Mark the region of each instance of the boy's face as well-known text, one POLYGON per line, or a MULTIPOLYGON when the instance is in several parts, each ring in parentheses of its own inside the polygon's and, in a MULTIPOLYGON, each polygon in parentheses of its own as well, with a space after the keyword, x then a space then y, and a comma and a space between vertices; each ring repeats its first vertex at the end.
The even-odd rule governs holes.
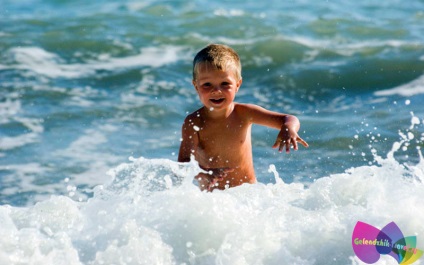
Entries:
POLYGON ((243 80, 238 80, 235 73, 234 69, 228 69, 224 71, 216 69, 207 64, 201 64, 197 69, 197 76, 196 80, 193 80, 193 84, 197 91, 199 96, 200 100, 207 109, 211 110, 215 110, 224 109, 232 104, 234 100, 236 94, 243 80))

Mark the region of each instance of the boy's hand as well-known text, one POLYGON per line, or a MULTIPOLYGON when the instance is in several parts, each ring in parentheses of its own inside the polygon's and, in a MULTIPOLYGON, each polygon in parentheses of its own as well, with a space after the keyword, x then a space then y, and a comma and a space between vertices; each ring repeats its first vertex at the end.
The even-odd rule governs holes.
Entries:
POLYGON ((276 148, 278 147, 280 153, 284 148, 288 154, 290 151, 290 146, 293 145, 293 150, 298 150, 298 147, 297 142, 300 142, 303 146, 307 147, 309 146, 306 141, 305 141, 301 138, 299 136, 297 132, 291 128, 283 126, 279 133, 275 142, 273 146, 271 147, 276 148))
POLYGON ((205 189, 210 192, 211 191, 217 186, 217 182, 222 180, 226 177, 228 173, 234 171, 234 169, 230 168, 215 168, 213 169, 208 169, 207 168, 206 173, 201 173, 196 177, 202 190, 205 189))

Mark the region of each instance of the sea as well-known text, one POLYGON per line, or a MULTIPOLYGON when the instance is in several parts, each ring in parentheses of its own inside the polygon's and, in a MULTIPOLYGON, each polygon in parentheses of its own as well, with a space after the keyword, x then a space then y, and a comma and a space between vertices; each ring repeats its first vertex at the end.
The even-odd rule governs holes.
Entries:
MULTIPOLYGON (((352 231, 359 220, 379 229, 394 221, 405 236, 416 236, 416 249, 424 249, 424 86, 424 1, 420 0, 340 0, 336 1, 278 0, 213 0, 120 0, 0 0, 0 264, 94 265, 101 264, 220 264, 224 265, 363 264, 352 248, 352 231), (211 42, 232 46, 241 56, 243 83, 236 97, 237 102, 256 104, 273 111, 296 115, 302 124, 299 134, 310 145, 285 154, 271 148, 279 131, 255 125, 252 131, 253 156, 258 183, 210 193, 200 191, 192 177, 200 171, 196 161, 177 163, 182 123, 187 114, 202 106, 191 83, 192 60, 196 52, 211 42)), ((376 264, 399 264, 392 256, 382 255, 376 264)), ((423 257, 413 264, 424 264, 423 257)))

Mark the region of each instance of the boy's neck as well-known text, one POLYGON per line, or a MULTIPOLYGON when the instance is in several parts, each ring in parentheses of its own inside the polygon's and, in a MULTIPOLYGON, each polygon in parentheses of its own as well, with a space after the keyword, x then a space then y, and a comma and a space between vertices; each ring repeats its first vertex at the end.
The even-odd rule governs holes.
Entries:
POLYGON ((205 107, 203 107, 203 111, 207 118, 216 119, 224 119, 229 117, 233 111, 235 106, 235 103, 230 104, 227 108, 218 110, 214 109, 212 109, 212 110, 205 107))

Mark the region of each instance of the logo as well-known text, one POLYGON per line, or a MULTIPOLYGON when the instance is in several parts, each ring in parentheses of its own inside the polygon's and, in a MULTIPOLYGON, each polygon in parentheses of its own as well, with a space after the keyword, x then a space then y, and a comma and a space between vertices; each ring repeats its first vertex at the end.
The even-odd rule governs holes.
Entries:
POLYGON ((417 241, 416 236, 412 236, 404 237, 403 234, 397 225, 393 222, 388 224, 380 230, 373 226, 363 222, 358 221, 352 233, 352 247, 357 257, 362 261, 368 264, 376 263, 379 260, 381 255, 387 255, 391 256, 400 264, 411 264, 418 260, 423 255, 423 251, 416 248, 417 241))

